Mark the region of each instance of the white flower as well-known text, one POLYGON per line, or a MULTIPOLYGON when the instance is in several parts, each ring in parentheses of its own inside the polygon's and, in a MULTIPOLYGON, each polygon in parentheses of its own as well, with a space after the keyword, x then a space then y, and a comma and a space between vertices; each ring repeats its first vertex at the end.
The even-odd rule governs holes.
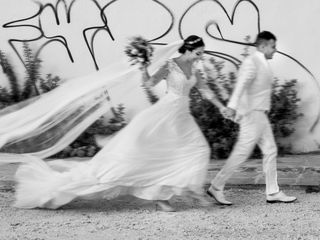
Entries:
POLYGON ((129 52, 131 52, 131 54, 136 55, 138 53, 137 49, 133 49, 129 52))

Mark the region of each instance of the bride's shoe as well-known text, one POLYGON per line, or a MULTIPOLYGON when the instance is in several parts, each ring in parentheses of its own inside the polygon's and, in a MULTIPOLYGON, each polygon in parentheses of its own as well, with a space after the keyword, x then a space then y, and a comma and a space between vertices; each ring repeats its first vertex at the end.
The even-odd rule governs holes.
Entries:
POLYGON ((163 200, 159 200, 157 201, 156 202, 156 209, 161 211, 168 212, 176 212, 175 208, 174 208, 170 205, 169 201, 163 200))
POLYGON ((197 204, 201 207, 208 207, 212 205, 212 203, 206 199, 203 195, 194 193, 189 193, 189 197, 196 202, 197 202, 197 204))

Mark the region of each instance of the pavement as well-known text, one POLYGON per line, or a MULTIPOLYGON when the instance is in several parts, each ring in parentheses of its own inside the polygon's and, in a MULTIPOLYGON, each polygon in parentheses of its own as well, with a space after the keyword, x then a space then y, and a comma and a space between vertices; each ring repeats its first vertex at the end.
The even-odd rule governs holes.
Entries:
MULTIPOLYGON (((19 209, 12 207, 14 200, 13 188, 14 184, 13 177, 18 164, 0 165, 0 240, 27 239, 31 240, 50 239, 81 240, 92 239, 142 240, 179 239, 189 240, 200 239, 205 240, 214 239, 225 240, 229 239, 244 240, 269 239, 277 240, 292 239, 296 240, 300 239, 307 240, 320 239, 319 183, 320 179, 320 154, 310 154, 306 155, 293 155, 278 158, 278 168, 279 184, 284 186, 285 193, 299 199, 292 204, 267 204, 265 200, 261 159, 249 160, 238 169, 229 180, 229 186, 226 190, 226 197, 235 204, 229 207, 213 204, 202 206, 191 198, 179 196, 169 200, 178 211, 170 213, 158 211, 153 201, 142 200, 129 196, 123 196, 109 201, 104 199, 76 200, 58 210, 32 209, 19 209), (312 187, 308 194, 304 190, 305 186, 312 187)), ((225 162, 224 160, 216 160, 211 162, 208 173, 207 184, 215 175, 225 162)), ((73 158, 69 160, 84 160, 73 158)))
MULTIPOLYGON (((278 176, 278 181, 279 185, 300 186, 320 186, 320 153, 315 154, 290 155, 279 157, 277 162, 278 176)), ((227 184, 242 185, 258 185, 265 184, 264 174, 262 168, 262 159, 253 159, 248 161, 241 165, 239 169, 235 172, 229 180, 227 184)), ((213 178, 220 169, 221 169, 225 162, 225 160, 217 160, 211 162, 209 168, 208 181, 213 178)))
MULTIPOLYGON (((278 172, 278 182, 280 186, 320 186, 320 152, 315 154, 288 155, 278 158, 277 166, 278 172)), ((257 186, 265 184, 264 174, 262 168, 262 159, 251 159, 240 166, 240 167, 232 176, 228 181, 228 185, 241 185, 246 187, 255 185, 257 186)), ((0 165, 0 190, 11 190, 14 185, 14 174, 17 168, 18 164, 9 164, 5 165, 0 165)), ((224 164, 226 160, 213 160, 209 165, 207 181, 208 185, 224 164)), ((69 158, 69 160, 83 160, 83 158, 69 158)))

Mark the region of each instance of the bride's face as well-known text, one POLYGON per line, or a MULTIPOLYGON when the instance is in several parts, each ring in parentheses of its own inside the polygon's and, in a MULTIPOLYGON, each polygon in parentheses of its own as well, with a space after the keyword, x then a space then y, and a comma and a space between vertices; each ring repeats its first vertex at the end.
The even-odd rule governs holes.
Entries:
POLYGON ((189 57, 189 59, 195 61, 201 59, 203 55, 204 51, 204 47, 199 47, 190 52, 189 57))

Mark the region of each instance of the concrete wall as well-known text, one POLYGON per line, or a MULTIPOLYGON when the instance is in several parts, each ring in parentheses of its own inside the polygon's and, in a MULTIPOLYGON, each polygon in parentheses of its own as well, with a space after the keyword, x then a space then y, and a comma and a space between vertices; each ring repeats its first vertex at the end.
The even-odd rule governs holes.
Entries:
MULTIPOLYGON (((290 140, 298 151, 310 151, 318 149, 314 141, 320 142, 320 127, 318 123, 320 104, 319 84, 320 76, 320 29, 317 24, 320 19, 320 2, 316 0, 271 0, 267 1, 261 0, 159 0, 42 0, 38 2, 29 0, 0 0, 0 49, 8 54, 22 80, 24 76, 24 68, 22 56, 22 42, 27 42, 43 61, 43 74, 51 73, 66 79, 87 74, 107 66, 123 57, 123 48, 129 37, 138 34, 159 43, 165 43, 177 40, 190 34, 196 34, 202 36, 206 43, 206 50, 215 51, 214 55, 226 60, 226 65, 233 69, 241 62, 243 49, 246 35, 253 39, 259 31, 268 30, 274 33, 278 39, 278 53, 271 62, 275 76, 282 80, 289 79, 298 79, 299 95, 301 102, 300 111, 304 114, 304 118, 297 124, 298 131, 290 140), (212 25, 209 29, 210 37, 205 30, 205 24, 212 20, 216 22, 216 26, 212 25)), ((0 72, 0 84, 6 86, 7 80, 4 74, 0 72)), ((144 101, 140 107, 146 104, 144 98, 140 96, 137 101, 144 101)))

